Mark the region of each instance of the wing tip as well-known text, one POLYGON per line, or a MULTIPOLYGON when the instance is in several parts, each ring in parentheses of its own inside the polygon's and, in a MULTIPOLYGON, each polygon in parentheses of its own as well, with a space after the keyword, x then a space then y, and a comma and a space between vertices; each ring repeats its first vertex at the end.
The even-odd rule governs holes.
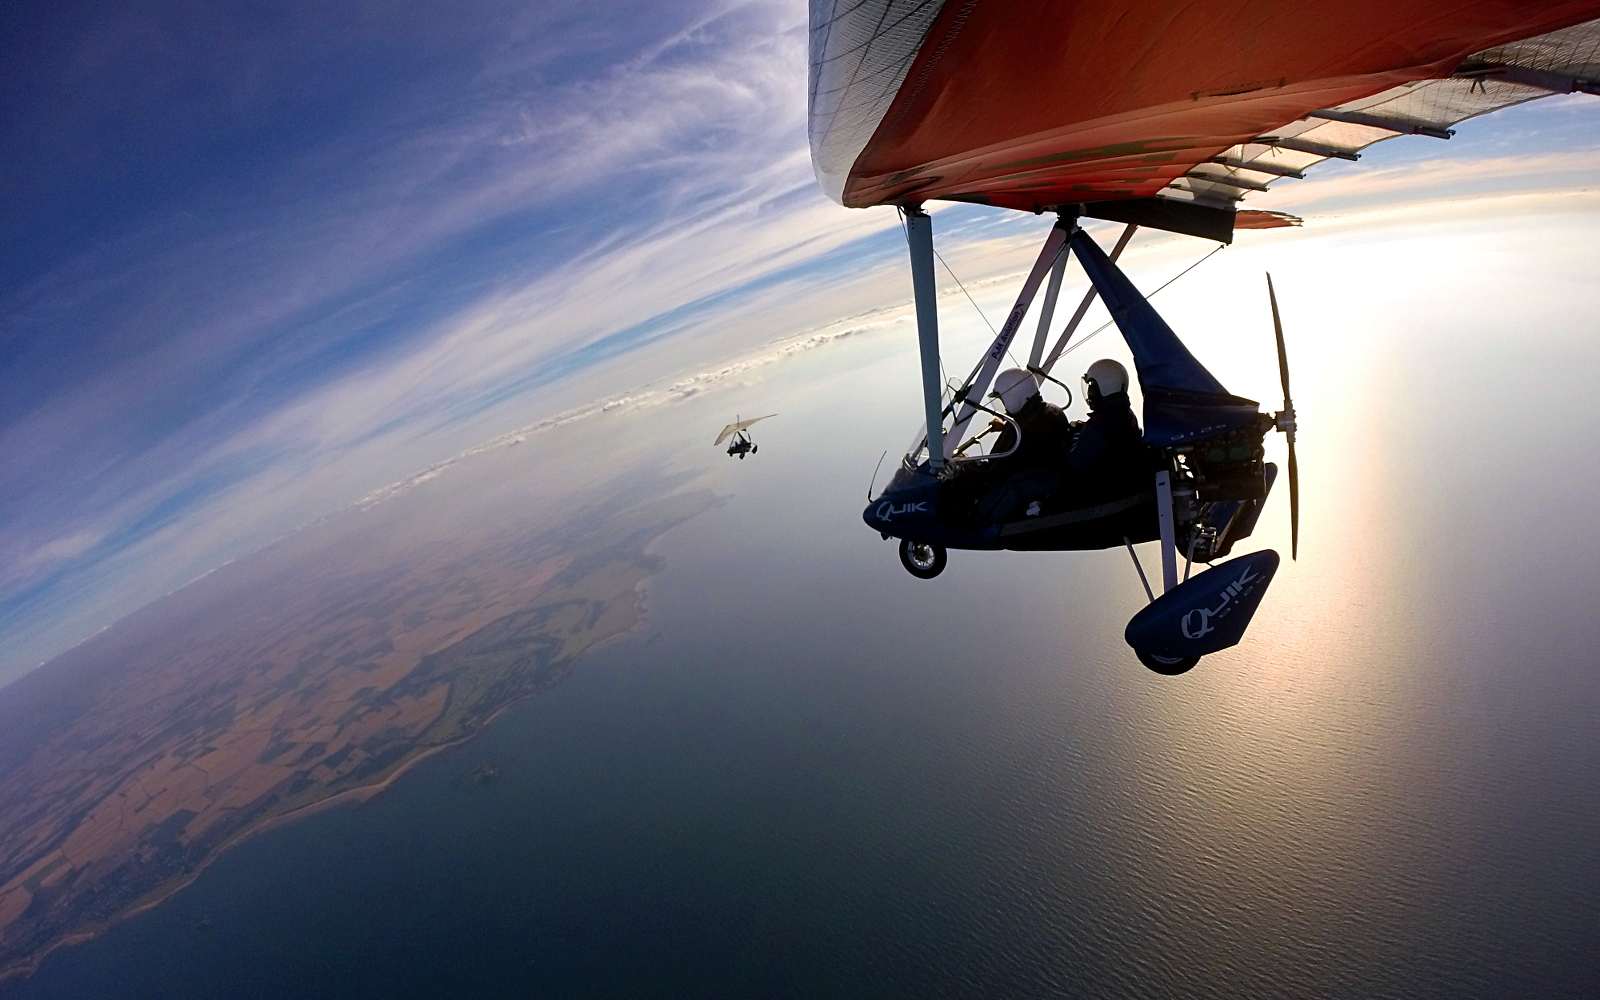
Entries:
POLYGON ((1247 229, 1247 230, 1298 227, 1303 226, 1303 220, 1296 216, 1279 212, 1252 209, 1238 211, 1234 219, 1234 230, 1247 229))

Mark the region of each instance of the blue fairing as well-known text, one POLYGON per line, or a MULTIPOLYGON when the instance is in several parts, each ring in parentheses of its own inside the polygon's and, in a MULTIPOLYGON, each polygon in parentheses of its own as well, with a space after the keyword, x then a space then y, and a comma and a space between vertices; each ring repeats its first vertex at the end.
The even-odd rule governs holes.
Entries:
POLYGON ((1135 650, 1172 658, 1199 657, 1239 643, 1280 563, 1277 553, 1269 549, 1242 556, 1216 566, 1175 587, 1138 612, 1125 628, 1125 640, 1135 650))
POLYGON ((1132 283, 1083 230, 1074 233, 1071 245, 1131 349, 1144 399, 1144 438, 1148 443, 1163 446, 1192 442, 1246 426, 1258 412, 1258 403, 1232 395, 1190 352, 1132 283))
POLYGON ((999 527, 993 526, 974 531, 955 531, 940 522, 937 513, 937 503, 940 487, 939 480, 929 473, 925 464, 916 470, 901 468, 880 496, 869 503, 863 512, 863 520, 869 527, 886 535, 962 549, 999 549, 999 527))

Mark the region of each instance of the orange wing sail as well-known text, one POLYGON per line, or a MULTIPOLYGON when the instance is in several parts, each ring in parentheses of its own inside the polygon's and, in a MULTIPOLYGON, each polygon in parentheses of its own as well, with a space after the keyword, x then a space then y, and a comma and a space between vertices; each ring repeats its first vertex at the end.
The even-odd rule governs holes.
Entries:
MULTIPOLYGON (((849 208, 944 199, 1035 211, 1065 204, 1092 205, 1087 214, 1157 225, 1147 213, 1166 214, 1177 231, 1208 212, 1232 214, 1241 198, 1330 157, 1352 159, 1369 143, 1409 133, 1446 139, 1460 120, 1553 93, 1600 90, 1600 0, 1557 0, 1532 4, 1515 0, 1190 0, 811 0, 810 135, 814 167, 825 192, 849 208)), ((1242 225, 1292 224, 1262 216, 1242 225)))

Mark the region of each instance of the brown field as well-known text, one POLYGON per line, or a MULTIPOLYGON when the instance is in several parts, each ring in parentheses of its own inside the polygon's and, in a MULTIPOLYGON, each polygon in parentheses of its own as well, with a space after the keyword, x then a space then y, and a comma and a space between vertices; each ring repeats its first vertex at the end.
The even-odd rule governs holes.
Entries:
POLYGON ((423 754, 469 737, 504 707, 561 680, 583 652, 642 623, 641 585, 657 566, 647 547, 659 534, 715 502, 698 491, 543 532, 489 530, 432 544, 404 545, 367 533, 296 540, 219 571, 143 610, 0 692, 0 975, 30 971, 44 954, 181 889, 221 850, 269 824, 332 799, 373 791, 423 754))

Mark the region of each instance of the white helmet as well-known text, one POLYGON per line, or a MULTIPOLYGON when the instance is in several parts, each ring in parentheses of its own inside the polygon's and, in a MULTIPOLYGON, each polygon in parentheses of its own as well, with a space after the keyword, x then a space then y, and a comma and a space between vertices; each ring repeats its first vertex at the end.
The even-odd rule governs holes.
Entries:
POLYGON ((1028 400, 1039 393, 1039 384, 1037 378, 1029 371, 1019 368, 1013 368, 1002 371, 996 376, 992 395, 999 397, 1006 411, 1014 416, 1019 413, 1028 400))
POLYGON ((1126 391, 1129 384, 1127 371, 1120 363, 1111 359, 1103 359, 1093 363, 1088 369, 1083 377, 1084 381, 1093 385, 1098 391, 1100 395, 1104 396, 1126 391))

